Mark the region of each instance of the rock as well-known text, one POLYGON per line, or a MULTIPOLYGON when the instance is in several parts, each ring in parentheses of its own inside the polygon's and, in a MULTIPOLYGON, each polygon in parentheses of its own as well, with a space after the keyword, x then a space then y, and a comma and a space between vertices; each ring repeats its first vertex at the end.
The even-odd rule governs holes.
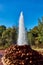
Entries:
POLYGON ((5 51, 5 55, 3 56, 4 58, 2 62, 4 62, 6 65, 43 65, 43 64, 42 60, 43 62, 43 56, 36 51, 32 50, 29 45, 20 46, 16 45, 12 45, 7 49, 5 51), (40 61, 41 59, 42 61, 40 61), (42 64, 40 63, 42 62, 42 64))

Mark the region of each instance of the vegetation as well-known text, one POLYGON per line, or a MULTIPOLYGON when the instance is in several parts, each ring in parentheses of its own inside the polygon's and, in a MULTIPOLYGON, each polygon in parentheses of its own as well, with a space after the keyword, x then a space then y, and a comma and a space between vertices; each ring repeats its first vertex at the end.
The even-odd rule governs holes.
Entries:
POLYGON ((43 18, 42 16, 42 20, 38 19, 38 25, 36 26, 28 32, 28 38, 30 42, 31 45, 36 45, 38 47, 43 47, 43 18))
MULTIPOLYGON (((13 26, 14 27, 6 28, 6 26, 2 25, 0 27, 0 49, 5 49, 6 48, 13 43, 16 44, 17 42, 17 40, 18 28, 13 26)), ((42 20, 38 19, 38 25, 34 27, 34 28, 29 30, 28 32, 27 30, 28 42, 29 43, 31 44, 29 45, 34 45, 38 47, 43 47, 43 18, 42 16, 42 20)))
POLYGON ((5 49, 6 48, 13 43, 16 43, 17 37, 17 28, 13 26, 12 28, 6 28, 6 26, 1 25, 0 28, 0 49, 5 49))

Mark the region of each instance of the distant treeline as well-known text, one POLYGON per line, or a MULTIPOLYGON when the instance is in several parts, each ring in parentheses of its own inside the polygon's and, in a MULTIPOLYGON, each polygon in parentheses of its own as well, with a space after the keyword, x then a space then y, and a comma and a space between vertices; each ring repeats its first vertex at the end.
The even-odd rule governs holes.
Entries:
MULTIPOLYGON (((17 42, 17 41, 18 35, 17 37, 18 33, 18 27, 15 27, 15 26, 7 28, 6 26, 2 25, 0 27, 0 47, 3 47, 1 46, 6 47, 7 47, 13 43, 16 44, 17 42)), ((28 42, 29 43, 31 44, 29 45, 37 45, 37 46, 41 44, 43 45, 43 18, 42 16, 42 20, 38 19, 38 25, 34 27, 34 28, 29 30, 28 32, 27 30, 28 42)))
POLYGON ((29 30, 31 31, 28 31, 28 39, 31 45, 33 45, 40 46, 38 45, 43 46, 43 16, 42 19, 38 19, 38 25, 36 26, 32 29, 29 30))
POLYGON ((1 25, 0 28, 0 47, 7 47, 13 43, 16 43, 17 41, 17 27, 12 26, 14 27, 5 28, 7 27, 3 25, 1 25))

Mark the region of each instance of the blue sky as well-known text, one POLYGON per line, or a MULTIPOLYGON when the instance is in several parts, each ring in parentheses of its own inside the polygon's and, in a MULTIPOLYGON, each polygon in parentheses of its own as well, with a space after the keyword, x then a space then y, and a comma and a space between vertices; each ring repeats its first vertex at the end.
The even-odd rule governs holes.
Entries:
POLYGON ((43 0, 0 0, 0 25, 4 25, 8 27, 17 26, 18 26, 18 22, 20 13, 22 10, 24 14, 24 17, 25 27, 27 27, 27 29, 31 29, 32 28, 38 24, 38 20, 37 22, 38 18, 41 18, 43 15, 43 0))

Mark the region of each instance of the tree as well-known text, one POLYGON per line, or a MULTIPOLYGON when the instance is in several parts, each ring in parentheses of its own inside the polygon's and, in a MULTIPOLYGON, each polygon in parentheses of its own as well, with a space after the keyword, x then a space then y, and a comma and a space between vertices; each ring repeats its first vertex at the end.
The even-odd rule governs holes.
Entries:
POLYGON ((0 27, 0 36, 2 36, 3 31, 7 30, 6 29, 6 26, 2 25, 0 27))
POLYGON ((10 38, 12 39, 12 43, 17 43, 17 28, 13 27, 10 33, 10 38))
POLYGON ((9 28, 5 30, 2 35, 2 38, 6 40, 6 44, 11 45, 9 44, 16 43, 17 39, 17 34, 16 30, 17 32, 16 28, 9 28))

